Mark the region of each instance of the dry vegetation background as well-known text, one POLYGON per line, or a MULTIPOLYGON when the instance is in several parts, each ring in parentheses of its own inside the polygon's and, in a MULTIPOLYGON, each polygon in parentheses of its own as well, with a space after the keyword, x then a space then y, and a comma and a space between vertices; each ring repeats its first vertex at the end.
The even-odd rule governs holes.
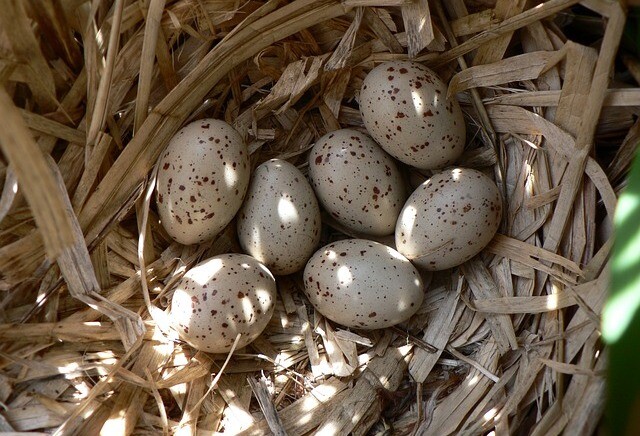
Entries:
MULTIPOLYGON (((0 431, 26 431, 65 434, 206 434, 217 431, 247 434, 451 434, 590 434, 598 427, 603 410, 606 356, 599 340, 600 313, 607 290, 606 266, 611 248, 611 218, 639 137, 640 65, 634 55, 617 56, 626 16, 624 5, 612 0, 468 0, 319 0, 274 1, 198 0, 10 0, 2 3, 0 14, 0 242, 0 431), (298 275, 279 280, 279 302, 270 325, 257 341, 228 358, 195 351, 177 341, 163 314, 176 279, 201 258, 237 250, 234 222, 213 242, 188 248, 171 242, 159 225, 148 182, 156 160, 169 139, 185 122, 207 116, 231 122, 248 141, 254 166, 276 156, 305 168, 306 153, 318 136, 341 127, 362 127, 356 101, 364 75, 379 61, 412 57, 436 70, 460 99, 468 126, 468 145, 460 164, 492 174, 505 194, 506 215, 499 233, 483 254, 457 269, 434 274, 423 306, 405 326, 373 332, 348 331, 323 319, 304 299, 298 275)), ((341 238, 341 229, 327 225, 322 240, 341 238)), ((409 171, 413 183, 427 176, 409 171)))

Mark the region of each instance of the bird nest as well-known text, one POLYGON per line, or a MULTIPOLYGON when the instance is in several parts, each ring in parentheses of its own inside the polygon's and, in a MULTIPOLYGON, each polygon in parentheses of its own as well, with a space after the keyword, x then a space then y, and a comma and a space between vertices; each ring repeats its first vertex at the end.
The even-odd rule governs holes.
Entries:
MULTIPOLYGON (((590 434, 598 427, 603 410, 605 353, 600 342, 599 319, 608 286, 606 268, 612 246, 612 219, 619 189, 624 185, 640 130, 635 114, 640 102, 638 59, 618 52, 627 12, 617 0, 551 0, 543 3, 505 0, 352 0, 238 1, 234 0, 49 1, 4 3, 0 19, 0 150, 0 377, 0 431, 90 434, 351 434, 590 434), (233 222, 212 241, 189 247, 172 242, 159 223, 150 183, 155 163, 172 136, 188 121, 205 117, 225 119, 247 140, 253 168, 270 158, 285 159, 305 171, 308 149, 324 133, 344 127, 362 128, 357 96, 366 73, 382 61, 409 58, 435 69, 461 104, 467 124, 467 146, 458 164, 492 174, 504 195, 505 215, 499 232, 482 253, 459 267, 433 274, 418 312, 404 325, 373 331, 351 330, 323 318, 304 298, 300 274, 279 278, 276 312, 262 335, 248 346, 223 356, 199 352, 177 339, 164 317, 173 285, 193 264, 212 255, 240 251, 233 222)), ((346 231, 328 220, 323 226, 323 243, 343 238, 346 231)), ((411 170, 408 179, 422 181, 430 174, 411 170)))

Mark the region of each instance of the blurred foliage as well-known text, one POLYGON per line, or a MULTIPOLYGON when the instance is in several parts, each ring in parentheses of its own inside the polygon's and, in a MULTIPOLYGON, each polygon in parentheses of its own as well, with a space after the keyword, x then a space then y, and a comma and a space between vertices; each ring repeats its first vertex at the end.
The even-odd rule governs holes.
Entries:
POLYGON ((616 239, 612 257, 610 294, 604 309, 602 319, 602 332, 604 340, 609 346, 609 359, 607 415, 607 426, 612 434, 640 434, 635 417, 640 416, 640 232, 640 160, 636 158, 628 178, 628 186, 620 197, 615 218, 616 239), (632 431, 628 426, 632 426, 637 431, 632 431))
MULTIPOLYGON (((608 386, 605 421, 608 432, 612 435, 640 435, 640 157, 636 156, 628 177, 628 185, 619 200, 614 221, 615 229, 615 243, 612 256, 610 293, 602 315, 602 333, 604 341, 609 347, 608 386)), ((640 8, 630 8, 621 45, 621 51, 640 58, 640 8)))

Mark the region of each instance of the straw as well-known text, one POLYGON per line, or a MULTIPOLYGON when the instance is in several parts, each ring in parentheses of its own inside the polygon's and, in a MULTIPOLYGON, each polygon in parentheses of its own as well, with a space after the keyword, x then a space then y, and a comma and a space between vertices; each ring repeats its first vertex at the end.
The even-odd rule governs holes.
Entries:
MULTIPOLYGON (((608 289, 608 261, 612 246, 612 218, 640 137, 640 59, 619 47, 627 13, 623 2, 609 0, 489 1, 325 0, 262 1, 210 0, 81 1, 7 2, 0 17, 0 185, 0 431, 42 434, 370 434, 592 434, 602 422, 607 352, 600 343, 599 320, 608 289), (492 175, 502 190, 505 213, 500 231, 479 255, 457 268, 430 274, 423 304, 412 318, 397 326, 375 331, 348 329, 320 315, 304 296, 301 273, 279 278, 275 314, 259 338, 246 347, 218 356, 193 349, 171 328, 169 304, 176 285, 186 271, 206 256, 240 251, 234 221, 214 239, 190 248, 172 241, 162 226, 154 199, 155 167, 167 143, 186 122, 210 116, 232 123, 249 145, 252 168, 271 158, 284 158, 307 173, 307 153, 317 138, 337 128, 364 129, 357 102, 365 75, 381 61, 412 59, 434 69, 449 85, 449 96, 460 101, 468 130, 466 150, 458 163, 492 175), (582 28, 587 9, 589 32, 582 28)), ((361 235, 347 229, 331 217, 324 217, 323 242, 361 235)), ((412 187, 430 175, 404 167, 412 187)), ((393 235, 374 239, 393 245, 393 235)))

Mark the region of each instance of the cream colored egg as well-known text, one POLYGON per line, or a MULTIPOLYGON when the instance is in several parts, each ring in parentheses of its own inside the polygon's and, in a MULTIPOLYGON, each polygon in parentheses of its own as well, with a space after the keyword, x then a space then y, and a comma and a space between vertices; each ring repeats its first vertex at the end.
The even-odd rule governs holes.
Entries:
POLYGON ((390 154, 397 159, 409 165, 422 169, 431 169, 442 168, 454 163, 462 153, 465 145, 466 128, 462 112, 455 98, 447 99, 447 86, 433 71, 419 63, 408 61, 392 61, 378 65, 366 77, 361 88, 359 103, 363 121, 371 136, 390 154))
POLYGON ((348 327, 367 329, 385 328, 407 320, 417 311, 422 302, 424 294, 424 285, 419 273, 409 260, 391 248, 376 242, 362 239, 347 239, 330 244, 320 249, 312 256, 304 270, 305 293, 312 305, 323 315, 331 320, 348 327))
POLYGON ((169 235, 176 241, 187 245, 201 243, 216 236, 235 216, 241 205, 249 183, 250 171, 247 147, 238 133, 224 121, 212 119, 203 119, 190 123, 175 134, 160 159, 156 195, 157 209, 163 226, 169 235))
POLYGON ((238 215, 238 237, 243 250, 264 264, 275 274, 281 275, 293 273, 303 268, 308 259, 316 249, 320 238, 321 222, 319 206, 313 190, 304 176, 295 166, 283 160, 273 159, 258 166, 254 172, 245 201, 238 215))
POLYGON ((488 176, 476 170, 464 168, 456 168, 435 174, 415 190, 408 199, 399 217, 395 232, 396 248, 416 265, 431 271, 447 269, 461 264, 479 253, 492 239, 500 225, 502 214, 502 202, 498 187, 488 176))
POLYGON ((181 338, 198 350, 215 353, 227 353, 231 348, 238 333, 241 336, 237 347, 243 347, 255 340, 263 331, 274 312, 276 297, 276 283, 274 277, 266 267, 250 256, 242 254, 224 254, 205 260, 188 271, 178 283, 172 298, 171 319, 181 338))
POLYGON ((406 197, 403 179, 393 159, 380 148, 368 135, 352 129, 342 129, 328 133, 318 140, 309 154, 309 174, 311 182, 321 204, 338 222, 355 231, 370 235, 381 236, 393 233, 396 220, 406 197))

